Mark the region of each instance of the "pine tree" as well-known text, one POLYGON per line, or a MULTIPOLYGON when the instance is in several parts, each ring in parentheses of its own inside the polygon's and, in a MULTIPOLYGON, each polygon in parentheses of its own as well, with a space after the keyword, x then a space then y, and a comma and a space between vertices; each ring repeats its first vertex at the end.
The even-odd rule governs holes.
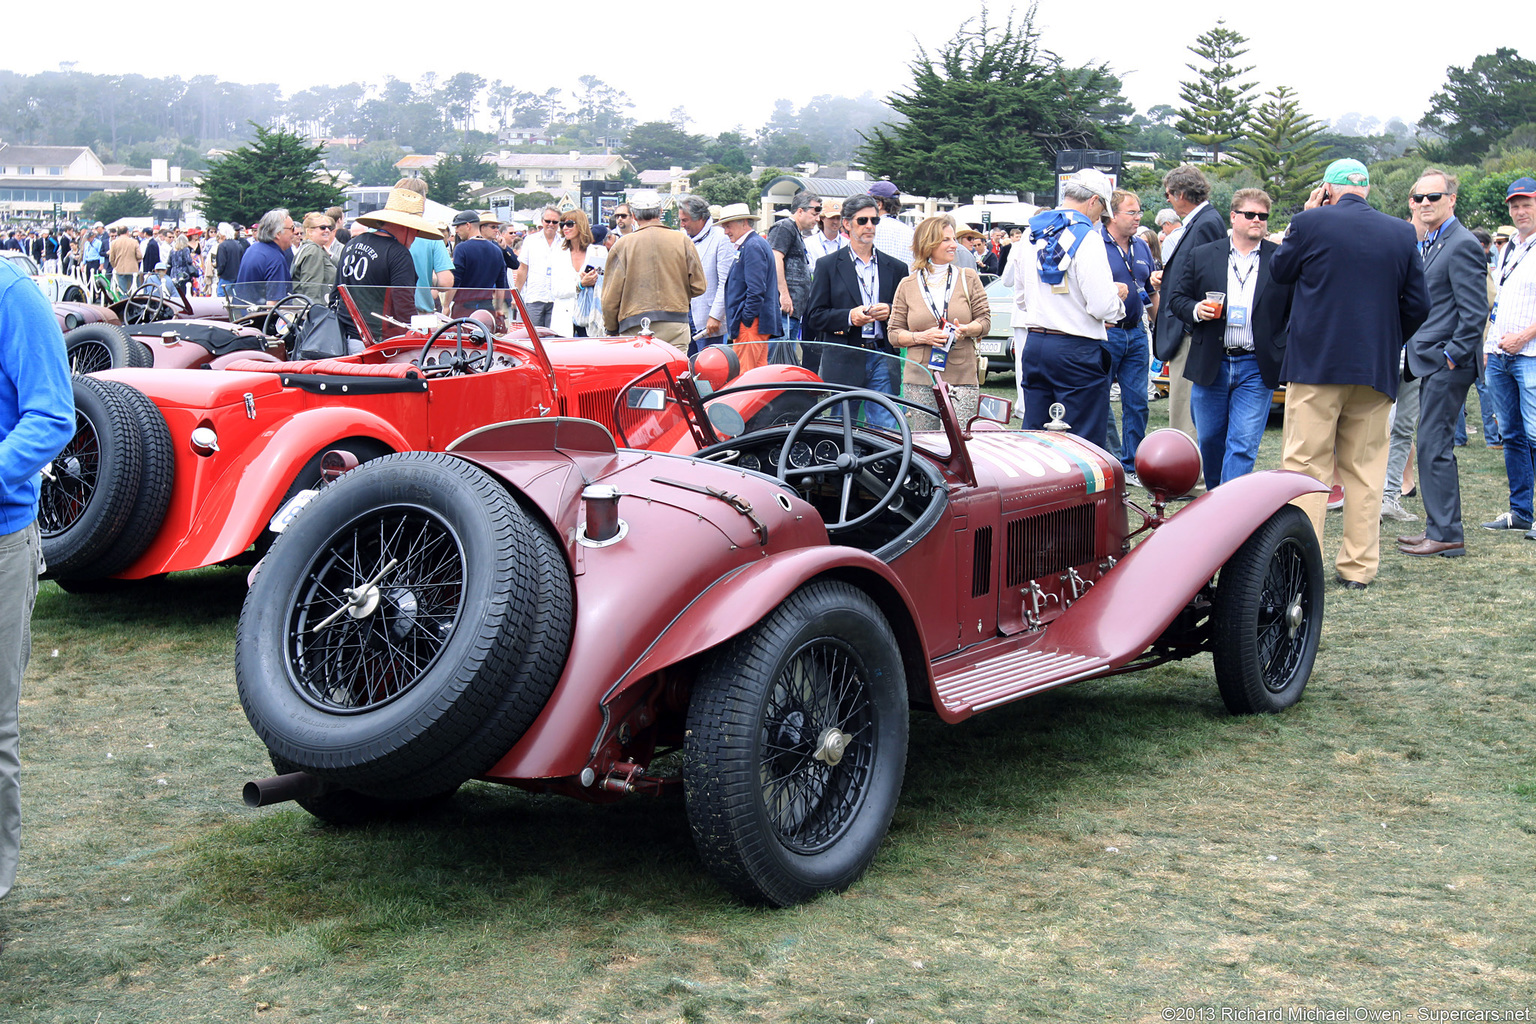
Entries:
POLYGON ((935 56, 921 49, 911 65, 912 84, 889 98, 889 105, 906 118, 905 123, 879 125, 868 134, 859 154, 871 175, 888 177, 906 191, 935 196, 970 196, 977 193, 1039 191, 1054 195, 1054 154, 1063 149, 1115 149, 1130 111, 1120 92, 1120 82, 1101 64, 1074 69, 1040 46, 1033 7, 1017 22, 1012 16, 1000 27, 990 23, 984 8, 978 23, 966 22, 935 56))
POLYGON ((1302 113, 1294 93, 1285 85, 1268 92, 1256 112, 1245 143, 1234 144, 1231 148, 1261 180, 1277 206, 1296 205, 1304 200, 1312 184, 1321 176, 1326 148, 1314 139, 1325 126, 1302 113))
POLYGON ((1180 85, 1180 97, 1185 106, 1176 111, 1180 119, 1176 126, 1189 140, 1210 150, 1212 163, 1218 163, 1222 145, 1245 134, 1252 111, 1253 82, 1240 83, 1235 80, 1253 71, 1252 67, 1237 68, 1234 63, 1246 53, 1246 37, 1225 27, 1223 19, 1218 19, 1215 27, 1199 36, 1189 50, 1211 66, 1202 68, 1193 63, 1185 64, 1197 77, 1180 85))
POLYGON ((299 220, 305 213, 342 204, 343 197, 334 176, 320 169, 323 145, 308 146, 302 136, 279 128, 269 129, 253 123, 257 140, 235 150, 213 164, 200 181, 200 207, 210 222, 227 221, 242 224, 254 224, 267 210, 287 208, 299 220))

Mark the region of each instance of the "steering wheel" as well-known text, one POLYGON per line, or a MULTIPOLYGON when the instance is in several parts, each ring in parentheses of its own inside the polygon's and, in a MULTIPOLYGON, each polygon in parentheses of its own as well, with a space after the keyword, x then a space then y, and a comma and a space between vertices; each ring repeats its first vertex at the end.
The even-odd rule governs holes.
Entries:
POLYGON ((493 345, 492 334, 480 321, 467 317, 452 320, 438 328, 429 336, 415 362, 425 375, 433 371, 440 371, 446 374, 464 374, 483 371, 490 365, 488 357, 493 345), (452 360, 446 364, 427 366, 426 357, 441 336, 450 330, 454 330, 455 350, 452 360), (478 334, 487 351, 466 354, 464 346, 465 330, 478 334))
POLYGON ((123 308, 122 317, 123 322, 130 325, 144 324, 173 318, 179 311, 174 303, 159 292, 155 284, 146 282, 129 295, 123 308))
POLYGON ((787 484, 791 475, 803 477, 836 473, 842 477, 838 519, 825 524, 829 534, 850 531, 874 519, 897 496, 909 470, 913 454, 912 433, 903 411, 884 394, 868 390, 855 390, 830 396, 811 406, 791 427, 782 444, 778 460, 777 479, 787 484), (842 450, 833 462, 801 468, 791 467, 789 460, 789 452, 820 413, 841 405, 842 450), (886 445, 862 456, 854 455, 853 419, 856 402, 872 403, 890 413, 900 427, 901 439, 899 446, 886 445), (874 463, 886 460, 899 453, 901 461, 889 487, 866 512, 852 519, 848 519, 848 508, 855 478, 861 470, 874 463))
POLYGON ((281 338, 287 347, 291 347, 295 330, 308 314, 314 302, 307 294, 291 292, 267 311, 262 322, 261 330, 264 335, 281 338))

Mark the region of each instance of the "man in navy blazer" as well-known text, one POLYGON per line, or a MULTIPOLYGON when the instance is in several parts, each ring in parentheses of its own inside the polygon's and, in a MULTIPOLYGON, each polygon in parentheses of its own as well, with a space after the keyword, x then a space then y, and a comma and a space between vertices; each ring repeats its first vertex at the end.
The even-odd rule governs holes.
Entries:
MULTIPOLYGON (((1287 384, 1282 468, 1302 472, 1329 486, 1337 468, 1344 486, 1344 539, 1335 561, 1339 582, 1349 590, 1363 590, 1375 577, 1379 566, 1380 506, 1386 466, 1389 410, 1397 392, 1399 357, 1404 340, 1419 329, 1430 309, 1414 228, 1369 206, 1369 174, 1362 163, 1347 159, 1334 161, 1289 228, 1269 267, 1274 281, 1295 286, 1280 376, 1287 384)), ((1296 501, 1310 516, 1320 541, 1323 534, 1326 494, 1310 494, 1296 501)))
MULTIPOLYGON (((849 245, 816 261, 808 310, 802 322, 803 337, 834 343, 821 346, 819 375, 826 381, 850 384, 893 395, 899 394, 900 375, 895 372, 897 361, 885 330, 898 282, 909 274, 908 266, 874 247, 874 236, 881 214, 874 197, 859 194, 844 201, 842 212, 843 225, 849 236, 849 245)), ((865 415, 879 426, 894 427, 888 413, 872 404, 866 404, 865 415)))
POLYGON ((777 288, 777 274, 772 247, 752 226, 753 217, 745 202, 726 206, 717 222, 737 249, 737 255, 729 270, 725 284, 725 314, 727 333, 736 346, 743 371, 763 364, 767 357, 767 340, 781 334, 781 322, 777 288))
POLYGON ((1292 289, 1273 281, 1269 268, 1278 245, 1265 239, 1272 199, 1262 189, 1237 190, 1231 201, 1232 236, 1198 246, 1183 263, 1183 274, 1169 290, 1167 305, 1181 325, 1193 325, 1184 375, 1192 384, 1191 404, 1208 488, 1252 471, 1262 439, 1283 355, 1292 289), (1226 298, 1220 308, 1204 301, 1207 292, 1222 292, 1226 298))
POLYGON ((1426 233, 1421 245, 1424 275, 1430 299, 1429 316, 1408 341, 1404 374, 1420 380, 1420 414, 1418 430, 1418 462, 1419 484, 1426 510, 1426 528, 1423 534, 1399 538, 1399 550, 1408 555, 1453 557, 1465 554, 1458 472, 1452 437, 1469 389, 1481 374, 1483 333, 1488 320, 1485 255, 1475 236, 1454 216, 1458 178, 1436 168, 1427 168, 1414 185, 1409 199, 1413 214, 1426 233))
MULTIPOLYGON (((1165 289, 1164 296, 1176 286, 1192 253, 1201 246, 1226 236, 1226 222, 1209 203, 1210 185, 1203 173, 1195 166, 1186 164, 1169 171, 1163 181, 1165 197, 1182 221, 1182 226, 1163 246, 1164 271, 1154 284, 1165 289)), ((1164 300, 1159 308, 1154 339, 1154 354, 1168 363, 1170 425, 1194 439, 1197 435, 1190 409, 1190 384, 1183 372, 1189 349, 1186 339, 1190 329, 1187 322, 1175 315, 1164 300)), ((1196 492, 1203 488, 1197 483, 1196 492)))

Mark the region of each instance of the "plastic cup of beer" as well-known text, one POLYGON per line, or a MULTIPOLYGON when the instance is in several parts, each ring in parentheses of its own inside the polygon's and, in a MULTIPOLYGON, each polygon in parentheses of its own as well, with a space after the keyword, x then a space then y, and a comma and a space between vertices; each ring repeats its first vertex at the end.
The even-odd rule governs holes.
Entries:
POLYGON ((1205 302, 1211 309, 1213 319, 1218 318, 1222 315, 1224 305, 1225 293, 1218 291, 1208 291, 1205 296, 1205 302))

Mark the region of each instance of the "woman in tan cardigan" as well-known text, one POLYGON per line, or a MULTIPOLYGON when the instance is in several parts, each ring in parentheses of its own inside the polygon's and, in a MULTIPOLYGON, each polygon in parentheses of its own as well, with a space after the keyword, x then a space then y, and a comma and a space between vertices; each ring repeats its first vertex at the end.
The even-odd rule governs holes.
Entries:
MULTIPOLYGON (((906 359, 920 365, 903 367, 903 399, 929 406, 933 404, 931 386, 919 366, 926 365, 934 377, 950 385, 951 399, 963 424, 976 414, 979 392, 977 340, 990 330, 989 301, 976 271, 954 265, 958 245, 952 220, 947 217, 932 217, 920 223, 913 237, 913 272, 900 282, 895 293, 889 325, 892 345, 906 348, 906 359)), ((938 429, 937 417, 914 412, 912 426, 919 430, 938 429)))

